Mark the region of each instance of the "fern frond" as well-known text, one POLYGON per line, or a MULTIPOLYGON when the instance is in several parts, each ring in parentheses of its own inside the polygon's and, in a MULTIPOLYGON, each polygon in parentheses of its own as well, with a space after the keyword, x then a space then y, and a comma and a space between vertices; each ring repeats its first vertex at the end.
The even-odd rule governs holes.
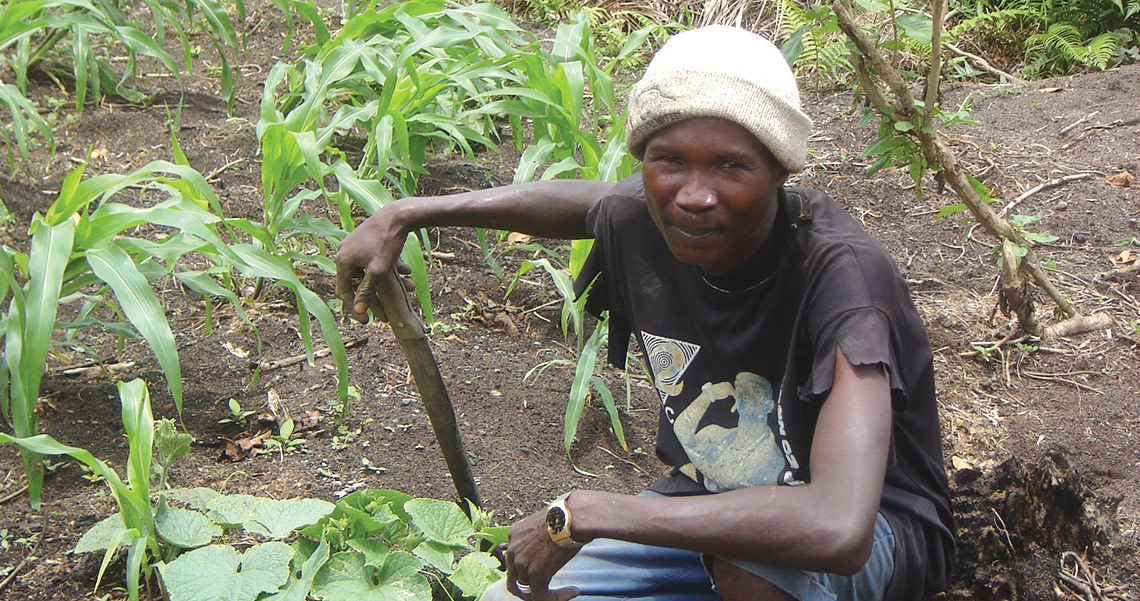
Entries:
POLYGON ((1019 30, 1025 22, 1033 21, 1034 12, 1022 7, 1020 8, 1004 9, 980 14, 970 17, 956 24, 947 31, 953 40, 959 37, 964 33, 987 27, 1002 31, 1019 30))
POLYGON ((1119 38, 1113 33, 1109 32, 1105 32, 1090 40, 1087 46, 1087 52, 1084 59, 1084 63, 1098 70, 1105 70, 1108 66, 1113 57, 1113 55, 1120 42, 1119 38))

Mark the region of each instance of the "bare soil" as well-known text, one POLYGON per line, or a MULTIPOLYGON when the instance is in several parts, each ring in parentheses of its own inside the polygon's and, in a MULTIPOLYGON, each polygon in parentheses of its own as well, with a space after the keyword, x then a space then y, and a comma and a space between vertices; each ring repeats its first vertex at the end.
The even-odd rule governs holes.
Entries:
MULTIPOLYGON (((943 600, 1140 599, 1140 378, 1140 306, 1137 273, 1110 280, 1114 257, 1140 246, 1116 243, 1140 235, 1140 181, 1121 188, 1105 180, 1125 170, 1140 176, 1140 65, 1106 72, 1012 86, 971 85, 945 91, 947 102, 968 100, 978 124, 953 130, 959 153, 1004 204, 1040 183, 1083 172, 1091 175, 1034 193, 1014 211, 1042 218, 1027 228, 1060 237, 1037 251, 1055 265, 1054 282, 1086 313, 1108 313, 1114 321, 1112 328, 1048 342, 1020 338, 997 307, 994 241, 960 214, 941 218, 934 213, 955 200, 928 175, 919 199, 905 170, 887 170, 867 180, 860 152, 875 132, 854 126, 859 115, 850 94, 805 80, 805 104, 816 123, 809 168, 794 183, 827 190, 887 246, 908 279, 934 346, 947 463, 959 522, 960 551, 952 587, 943 600), (982 354, 974 347, 1006 343, 982 354)), ((200 299, 174 287, 162 291, 181 351, 185 400, 181 418, 196 443, 172 474, 173 484, 279 497, 335 498, 361 488, 396 488, 418 496, 453 498, 454 490, 399 347, 385 326, 342 323, 345 339, 361 341, 349 353, 352 383, 361 393, 342 423, 337 420, 335 370, 327 358, 262 371, 254 380, 255 335, 227 306, 215 310, 208 326, 200 299), (296 415, 315 410, 322 416, 298 452, 230 460, 224 442, 258 434, 264 424, 221 424, 231 397, 247 408, 259 408, 275 395, 296 415)), ((443 325, 430 339, 450 392, 485 504, 504 524, 535 510, 557 494, 576 487, 637 493, 664 470, 652 454, 657 402, 644 379, 635 377, 631 405, 622 417, 629 450, 620 447, 601 409, 587 410, 570 456, 562 448, 562 419, 572 372, 557 366, 526 382, 525 373, 543 361, 572 356, 558 325, 557 293, 538 275, 504 299, 506 286, 480 257, 474 232, 446 229, 433 232, 437 265, 431 272, 435 309, 443 325)), ((0 567, 16 573, 0 590, 0 599, 36 601, 91 597, 99 559, 68 553, 86 528, 116 510, 103 484, 89 482, 76 464, 67 461, 46 476, 43 512, 32 512, 21 494, 0 502, 0 526, 10 544, 0 550, 0 567)), ((200 67, 186 85, 178 137, 192 164, 212 179, 228 215, 261 218, 261 196, 255 124, 263 77, 282 54, 283 21, 269 2, 252 2, 249 41, 234 118, 228 118, 215 81, 200 67)), ((171 81, 143 78, 160 91, 147 107, 111 100, 87 108, 75 123, 60 121, 56 154, 37 149, 33 168, 0 173, 0 195, 16 219, 0 232, 3 243, 26 249, 28 218, 49 206, 66 172, 92 148, 88 173, 122 173, 170 155, 166 112, 180 101, 171 81)), ((113 381, 96 371, 68 376, 63 371, 93 358, 63 346, 50 362, 38 411, 43 431, 122 467, 127 453, 113 381)), ((248 305, 264 346, 263 363, 303 354, 294 307, 286 291, 271 289, 248 305)), ((509 181, 514 157, 489 152, 475 160, 436 155, 422 193, 445 193, 509 181)), ((121 348, 96 336, 88 342, 106 364, 124 364, 115 379, 147 378, 159 416, 176 416, 156 363, 144 345, 130 340, 121 348)), ((0 446, 0 499, 22 488, 22 472, 15 448, 0 446)), ((306 275, 317 292, 331 297, 332 276, 314 271, 306 275)), ((36 94, 72 97, 47 82, 36 94)), ((503 255, 508 274, 526 256, 503 255)), ((97 595, 125 596, 105 584, 97 595)), ((1041 298, 1041 315, 1047 318, 1052 306, 1041 298)))

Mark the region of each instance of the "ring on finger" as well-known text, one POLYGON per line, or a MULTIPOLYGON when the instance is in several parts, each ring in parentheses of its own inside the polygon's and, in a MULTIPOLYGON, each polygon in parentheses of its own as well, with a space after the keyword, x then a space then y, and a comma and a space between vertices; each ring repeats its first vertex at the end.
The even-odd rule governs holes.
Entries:
POLYGON ((520 594, 529 595, 531 592, 531 586, 517 581, 514 583, 520 594))

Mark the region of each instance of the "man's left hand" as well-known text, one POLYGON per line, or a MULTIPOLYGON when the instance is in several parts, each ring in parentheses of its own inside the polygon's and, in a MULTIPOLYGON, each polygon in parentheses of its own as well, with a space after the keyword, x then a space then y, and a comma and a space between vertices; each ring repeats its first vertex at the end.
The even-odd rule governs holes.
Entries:
POLYGON ((552 576, 577 553, 579 549, 561 547, 553 542, 546 528, 545 522, 546 508, 511 525, 508 546, 505 553, 507 568, 506 589, 519 598, 529 601, 568 601, 579 594, 578 588, 573 586, 554 589, 548 589, 552 576))

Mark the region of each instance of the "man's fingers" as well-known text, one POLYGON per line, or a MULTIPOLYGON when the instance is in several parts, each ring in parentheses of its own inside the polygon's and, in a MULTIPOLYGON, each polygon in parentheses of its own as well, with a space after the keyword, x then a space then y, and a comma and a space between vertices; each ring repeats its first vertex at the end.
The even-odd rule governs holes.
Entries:
POLYGON ((335 280, 335 294, 342 302, 343 310, 350 313, 353 312, 353 306, 355 297, 354 284, 358 270, 346 266, 338 265, 335 280))

